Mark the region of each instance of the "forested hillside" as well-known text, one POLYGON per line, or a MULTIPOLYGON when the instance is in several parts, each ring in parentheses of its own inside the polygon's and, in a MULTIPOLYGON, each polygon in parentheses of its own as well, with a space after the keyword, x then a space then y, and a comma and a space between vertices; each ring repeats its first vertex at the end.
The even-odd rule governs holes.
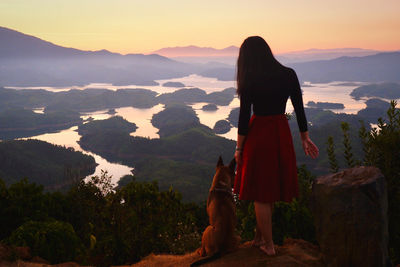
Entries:
POLYGON ((43 185, 46 190, 64 190, 69 187, 72 183, 79 181, 88 175, 94 173, 96 165, 94 158, 72 149, 53 145, 39 140, 14 140, 10 141, 4 141, 0 142, 0 178, 4 180, 6 184, 11 184, 25 178, 32 182, 43 185))

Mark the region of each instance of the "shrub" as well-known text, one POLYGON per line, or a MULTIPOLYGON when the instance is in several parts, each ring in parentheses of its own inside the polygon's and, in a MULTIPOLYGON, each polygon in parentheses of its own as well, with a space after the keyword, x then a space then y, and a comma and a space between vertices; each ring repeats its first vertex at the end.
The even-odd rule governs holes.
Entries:
POLYGON ((81 243, 72 226, 68 223, 54 220, 45 222, 29 221, 17 228, 11 235, 8 240, 11 245, 20 246, 27 246, 31 248, 33 255, 36 255, 48 260, 52 263, 56 263, 74 260, 81 250, 81 243))

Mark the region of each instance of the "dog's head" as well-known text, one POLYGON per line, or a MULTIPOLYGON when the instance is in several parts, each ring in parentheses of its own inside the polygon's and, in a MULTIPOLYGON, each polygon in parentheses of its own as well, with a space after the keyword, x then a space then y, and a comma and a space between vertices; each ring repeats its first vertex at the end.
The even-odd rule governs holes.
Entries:
POLYGON ((229 188, 233 187, 234 180, 235 176, 235 167, 236 163, 234 158, 232 160, 228 166, 225 166, 221 157, 221 155, 218 160, 216 168, 216 172, 213 179, 212 188, 219 187, 229 188))

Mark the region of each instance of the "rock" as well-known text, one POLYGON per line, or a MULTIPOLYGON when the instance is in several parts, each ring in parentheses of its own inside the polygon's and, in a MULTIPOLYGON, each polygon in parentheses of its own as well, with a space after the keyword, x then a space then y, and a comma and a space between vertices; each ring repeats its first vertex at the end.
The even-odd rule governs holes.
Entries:
POLYGON ((31 251, 29 247, 13 247, 5 245, 0 243, 0 261, 3 260, 10 260, 17 259, 28 260, 32 258, 31 253, 31 251))
POLYGON ((345 170, 341 172, 320 177, 314 181, 312 191, 312 210, 314 214, 317 240, 324 255, 327 266, 386 266, 389 261, 388 254, 388 229, 387 206, 387 191, 385 179, 378 168, 361 166, 345 170))
POLYGON ((229 132, 232 126, 231 125, 227 120, 221 120, 217 121, 213 129, 213 131, 217 134, 223 134, 229 132))
MULTIPOLYGON (((249 241, 241 245, 238 250, 235 251, 205 264, 200 265, 206 267, 240 267, 244 266, 248 267, 263 266, 279 267, 284 266, 324 266, 321 254, 316 246, 306 241, 293 239, 286 239, 282 246, 276 246, 277 256, 268 256, 257 248, 251 246, 249 241)), ((191 263, 201 258, 196 252, 184 255, 155 255, 153 254, 144 258, 141 262, 131 265, 131 267, 149 267, 190 266, 191 263)))

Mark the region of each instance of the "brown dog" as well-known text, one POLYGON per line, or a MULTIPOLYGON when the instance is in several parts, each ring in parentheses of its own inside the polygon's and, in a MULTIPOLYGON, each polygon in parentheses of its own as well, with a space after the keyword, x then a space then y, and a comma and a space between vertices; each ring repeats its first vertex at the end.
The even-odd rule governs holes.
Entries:
MULTIPOLYGON (((220 255, 234 250, 238 247, 240 239, 235 233, 236 221, 236 209, 232 192, 232 186, 234 181, 235 171, 235 160, 233 159, 228 166, 224 166, 221 156, 219 158, 216 169, 216 170, 210 190, 207 202, 207 213, 209 217, 209 225, 202 234, 202 245, 197 251, 202 257, 209 256, 220 255)), ((192 266, 204 263, 205 261, 201 260, 192 264, 192 266)))

